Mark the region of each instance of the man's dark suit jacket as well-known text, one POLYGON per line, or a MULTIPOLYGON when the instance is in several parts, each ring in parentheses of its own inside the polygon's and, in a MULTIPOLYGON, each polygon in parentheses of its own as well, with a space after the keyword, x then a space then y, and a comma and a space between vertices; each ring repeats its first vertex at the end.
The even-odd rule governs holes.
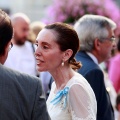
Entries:
POLYGON ((79 51, 76 56, 76 60, 81 62, 82 63, 82 67, 77 71, 84 76, 87 80, 91 86, 95 94, 97 102, 97 120, 114 120, 114 114, 113 109, 111 105, 110 99, 105 87, 104 81, 104 77, 103 73, 97 64, 95 63, 94 62, 85 52, 81 52, 79 51))
POLYGON ((43 95, 43 92, 40 80, 38 78, 30 76, 26 74, 22 74, 20 73, 7 68, 0 64, 0 120, 48 120, 49 118, 49 116, 46 107, 46 103, 45 99, 43 95))

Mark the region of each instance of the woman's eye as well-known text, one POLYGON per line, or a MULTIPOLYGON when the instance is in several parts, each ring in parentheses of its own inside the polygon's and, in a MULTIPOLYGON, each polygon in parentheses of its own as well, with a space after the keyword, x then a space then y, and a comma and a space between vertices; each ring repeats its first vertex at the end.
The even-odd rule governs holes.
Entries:
POLYGON ((49 49, 47 48, 49 47, 44 45, 43 48, 45 49, 49 49))

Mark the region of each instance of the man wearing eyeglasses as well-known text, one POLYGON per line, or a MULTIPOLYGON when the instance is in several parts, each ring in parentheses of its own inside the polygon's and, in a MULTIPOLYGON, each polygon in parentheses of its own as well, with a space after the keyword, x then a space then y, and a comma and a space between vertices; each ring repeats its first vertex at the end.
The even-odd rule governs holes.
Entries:
POLYGON ((109 95, 106 90, 104 82, 104 76, 102 70, 100 69, 98 64, 110 58, 112 50, 116 47, 115 37, 114 32, 115 27, 116 29, 116 24, 111 20, 105 17, 97 15, 85 15, 77 21, 74 26, 74 28, 78 34, 80 42, 80 51, 77 53, 76 58, 79 62, 80 60, 82 64, 82 68, 81 68, 77 71, 84 76, 87 80, 93 89, 96 96, 97 104, 97 120, 114 120, 114 113, 109 96, 109 95))
POLYGON ((3 65, 7 58, 9 50, 10 50, 12 46, 11 41, 13 33, 13 28, 9 17, 5 12, 0 9, 0 120, 48 120, 50 119, 48 114, 46 106, 46 102, 45 97, 43 92, 42 87, 40 80, 36 77, 35 77, 12 70, 8 68, 3 65))

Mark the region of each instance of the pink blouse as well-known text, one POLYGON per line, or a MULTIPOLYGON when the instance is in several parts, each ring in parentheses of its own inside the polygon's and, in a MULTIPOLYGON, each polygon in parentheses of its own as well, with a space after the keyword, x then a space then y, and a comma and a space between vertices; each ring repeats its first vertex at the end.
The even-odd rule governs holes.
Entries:
POLYGON ((109 73, 109 77, 112 82, 115 89, 117 93, 120 91, 120 53, 119 53, 114 57, 112 58, 110 62, 109 73))

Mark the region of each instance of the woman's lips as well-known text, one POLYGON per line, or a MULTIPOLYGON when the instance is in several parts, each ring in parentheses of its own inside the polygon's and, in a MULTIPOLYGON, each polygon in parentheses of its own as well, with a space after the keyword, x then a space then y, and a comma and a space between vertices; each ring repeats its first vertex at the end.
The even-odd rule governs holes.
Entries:
POLYGON ((45 62, 41 60, 36 60, 37 65, 43 63, 45 62))

